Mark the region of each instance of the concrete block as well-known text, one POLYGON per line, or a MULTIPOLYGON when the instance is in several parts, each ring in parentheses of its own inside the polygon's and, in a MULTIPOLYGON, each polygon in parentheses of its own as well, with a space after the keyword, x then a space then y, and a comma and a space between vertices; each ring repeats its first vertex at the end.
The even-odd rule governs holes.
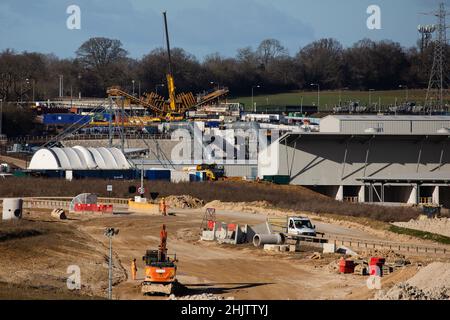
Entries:
POLYGON ((289 249, 289 245, 280 245, 279 251, 280 250, 282 252, 287 252, 289 249))
POLYGON ((214 241, 215 239, 215 232, 213 231, 203 231, 202 233, 201 240, 206 241, 214 241))
POLYGON ((336 249, 336 247, 334 243, 323 243, 323 253, 335 253, 336 249))
POLYGON ((289 245, 289 252, 297 252, 298 250, 297 249, 297 245, 293 244, 295 245, 289 245))
POLYGON ((280 245, 277 245, 265 244, 263 248, 265 249, 263 250, 270 251, 280 251, 280 245))

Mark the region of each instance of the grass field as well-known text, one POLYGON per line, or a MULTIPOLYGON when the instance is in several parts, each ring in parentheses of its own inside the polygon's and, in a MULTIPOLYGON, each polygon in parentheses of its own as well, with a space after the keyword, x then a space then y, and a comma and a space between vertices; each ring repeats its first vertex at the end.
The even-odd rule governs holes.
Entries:
MULTIPOLYGON (((320 91, 320 111, 325 111, 330 110, 336 105, 338 105, 340 100, 344 103, 350 101, 358 101, 363 105, 369 105, 369 98, 373 104, 381 102, 381 106, 384 107, 391 105, 404 103, 408 95, 408 101, 414 101, 418 104, 423 104, 426 96, 426 90, 412 90, 370 91, 358 91, 339 90, 335 91, 320 91)), ((285 93, 266 95, 257 95, 257 91, 255 90, 254 100, 259 110, 264 110, 264 107, 270 106, 300 105, 303 97, 303 105, 308 106, 317 105, 318 96, 317 91, 293 91, 285 93)), ((231 99, 230 102, 240 102, 245 105, 245 109, 249 111, 251 106, 251 96, 244 96, 231 99)), ((447 96, 447 101, 450 101, 450 96, 447 96)))

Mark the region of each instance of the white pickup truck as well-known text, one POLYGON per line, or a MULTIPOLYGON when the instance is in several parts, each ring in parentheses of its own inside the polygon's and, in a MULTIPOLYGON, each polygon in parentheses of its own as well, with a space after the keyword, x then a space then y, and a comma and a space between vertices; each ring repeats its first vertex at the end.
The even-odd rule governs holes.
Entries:
POLYGON ((315 225, 312 225, 312 224, 309 218, 305 217, 288 217, 288 221, 287 232, 290 235, 298 235, 311 236, 315 237, 316 235, 315 225))

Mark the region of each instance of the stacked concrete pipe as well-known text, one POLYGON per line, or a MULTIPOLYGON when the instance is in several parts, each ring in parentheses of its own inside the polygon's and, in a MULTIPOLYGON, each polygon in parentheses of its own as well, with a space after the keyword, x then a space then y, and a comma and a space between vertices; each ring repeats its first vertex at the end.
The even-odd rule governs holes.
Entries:
POLYGON ((266 244, 271 244, 280 245, 284 243, 285 242, 285 238, 283 234, 255 234, 253 238, 253 243, 255 247, 258 247, 263 246, 266 244))

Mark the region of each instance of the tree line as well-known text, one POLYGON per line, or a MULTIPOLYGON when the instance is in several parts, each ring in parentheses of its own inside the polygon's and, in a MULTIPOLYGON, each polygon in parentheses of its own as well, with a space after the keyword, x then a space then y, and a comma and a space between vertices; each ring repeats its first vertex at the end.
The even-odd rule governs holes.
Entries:
MULTIPOLYGON (((321 89, 380 90, 397 89, 400 85, 412 88, 426 88, 433 59, 433 42, 422 50, 417 47, 404 48, 398 43, 387 40, 377 42, 368 39, 364 39, 347 48, 335 39, 328 38, 312 42, 293 55, 276 39, 267 39, 262 41, 257 48, 247 47, 239 49, 234 57, 224 57, 217 53, 210 54, 201 61, 181 48, 172 49, 172 59, 175 82, 178 92, 185 91, 197 93, 210 90, 217 86, 228 87, 233 96, 250 95, 252 87, 259 85, 258 93, 273 93, 294 90, 316 90, 310 84, 319 84, 321 89)), ((58 98, 60 77, 64 84, 63 95, 77 97, 80 92, 83 97, 105 97, 107 87, 118 85, 130 92, 134 89, 136 94, 158 90, 159 94, 167 95, 165 76, 168 68, 168 60, 165 48, 156 48, 138 60, 131 58, 119 40, 104 38, 91 38, 80 46, 75 53, 75 58, 61 59, 54 55, 31 52, 18 53, 9 48, 0 53, 0 98, 4 101, 25 101, 58 98)), ((450 51, 448 46, 445 51, 446 61, 450 61, 450 51)))

